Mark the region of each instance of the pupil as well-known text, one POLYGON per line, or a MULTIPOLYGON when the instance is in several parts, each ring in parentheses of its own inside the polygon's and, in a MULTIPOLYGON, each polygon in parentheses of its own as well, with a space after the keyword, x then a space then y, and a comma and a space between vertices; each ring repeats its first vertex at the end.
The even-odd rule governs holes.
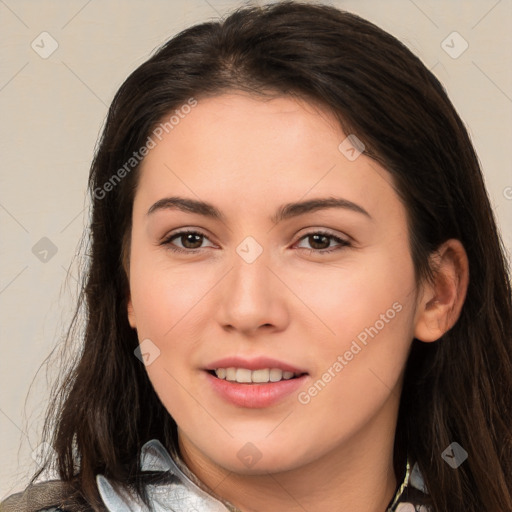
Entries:
POLYGON ((183 245, 188 248, 197 248, 199 247, 190 247, 186 244, 190 243, 193 245, 193 244, 199 242, 199 246, 200 248, 201 243, 201 239, 202 235, 200 235, 189 233, 191 234, 188 234, 184 235, 185 239, 185 243, 182 238, 182 241, 183 245), (193 238, 197 238, 194 242, 193 238))
POLYGON ((329 241, 327 236, 326 235, 322 235, 316 234, 318 235, 311 235, 310 238, 314 240, 312 244, 310 239, 310 244, 315 248, 319 249, 326 248, 326 247, 315 247, 315 244, 319 244, 322 245, 322 241, 319 242, 318 238, 319 239, 323 239, 324 244, 327 243, 327 247, 329 246, 329 241))

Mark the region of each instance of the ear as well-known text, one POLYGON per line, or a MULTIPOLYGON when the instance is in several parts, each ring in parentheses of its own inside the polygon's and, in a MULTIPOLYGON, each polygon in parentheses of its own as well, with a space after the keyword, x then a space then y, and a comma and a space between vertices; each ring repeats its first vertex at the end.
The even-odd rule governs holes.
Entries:
POLYGON ((469 266, 466 252, 461 242, 455 239, 450 239, 442 244, 432 255, 430 261, 434 275, 432 283, 426 282, 422 284, 417 305, 414 334, 415 338, 425 342, 432 342, 437 340, 455 324, 459 317, 466 295, 469 279, 469 266))
POLYGON ((128 300, 127 305, 127 309, 128 319, 130 326, 134 329, 136 329, 136 319, 134 311, 132 302, 131 297, 128 300))

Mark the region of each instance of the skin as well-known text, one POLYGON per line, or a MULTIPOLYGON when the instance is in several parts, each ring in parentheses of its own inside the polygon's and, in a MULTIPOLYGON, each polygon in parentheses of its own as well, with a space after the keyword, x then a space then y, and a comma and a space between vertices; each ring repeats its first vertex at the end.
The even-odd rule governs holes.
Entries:
POLYGON ((146 369, 157 394, 178 425, 180 451, 189 468, 218 496, 225 498, 245 512, 356 510, 363 512, 381 512, 392 498, 401 475, 393 474, 393 443, 404 369, 413 337, 432 343, 457 321, 467 286, 467 258, 459 241, 449 239, 433 257, 440 268, 434 283, 417 284, 408 241, 406 210, 393 188, 390 174, 364 154, 351 162, 337 147, 346 137, 332 114, 315 105, 286 96, 264 101, 237 91, 202 100, 152 149, 143 162, 134 202, 130 251, 128 319, 141 341, 149 338, 161 353, 146 369), (221 399, 208 384, 204 368, 219 358, 234 355, 248 358, 263 355, 284 361, 309 372, 301 391, 307 391, 350 347, 353 340, 397 303, 402 309, 306 404, 300 403, 296 392, 271 407, 252 409, 238 407, 221 399), (269 219, 283 203, 326 197, 342 197, 367 210, 369 216, 344 208, 328 208, 274 223, 269 219), (155 202, 170 195, 209 201, 225 215, 224 221, 170 208, 147 213, 155 202), (264 250, 250 265, 235 250, 250 235, 264 250), (250 441, 262 458, 249 468, 236 454, 250 441), (183 228, 196 229, 206 236, 197 240, 177 237, 166 245, 162 241, 183 228), (330 238, 316 242, 305 235, 317 233, 319 228, 349 242, 347 247, 330 238), (188 254, 174 253, 168 247, 174 245, 192 252, 188 254), (338 248, 329 254, 319 254, 327 248, 338 248))

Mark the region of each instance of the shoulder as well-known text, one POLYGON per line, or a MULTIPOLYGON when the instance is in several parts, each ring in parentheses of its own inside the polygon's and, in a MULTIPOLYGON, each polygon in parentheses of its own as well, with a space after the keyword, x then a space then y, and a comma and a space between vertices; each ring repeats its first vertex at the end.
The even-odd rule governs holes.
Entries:
POLYGON ((67 484, 59 480, 52 480, 29 485, 25 490, 10 496, 0 503, 0 512, 85 512, 86 509, 82 507, 63 505, 69 496, 69 488, 67 484))

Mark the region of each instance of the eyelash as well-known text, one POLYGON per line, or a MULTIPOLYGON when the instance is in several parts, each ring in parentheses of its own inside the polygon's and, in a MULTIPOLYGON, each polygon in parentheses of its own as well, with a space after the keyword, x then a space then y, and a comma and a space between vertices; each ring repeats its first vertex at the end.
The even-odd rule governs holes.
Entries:
MULTIPOLYGON (((340 238, 330 233, 320 230, 313 231, 302 236, 298 241, 299 242, 313 235, 321 235, 333 240, 340 244, 338 246, 326 249, 310 249, 302 247, 300 249, 307 251, 310 255, 314 253, 322 255, 334 252, 343 248, 351 245, 348 241, 340 238)), ((193 254, 205 248, 185 249, 175 246, 170 242, 175 239, 185 235, 191 234, 200 236, 206 239, 208 239, 203 233, 192 230, 185 230, 173 234, 162 241, 160 245, 166 245, 168 249, 173 252, 180 253, 193 254)))

